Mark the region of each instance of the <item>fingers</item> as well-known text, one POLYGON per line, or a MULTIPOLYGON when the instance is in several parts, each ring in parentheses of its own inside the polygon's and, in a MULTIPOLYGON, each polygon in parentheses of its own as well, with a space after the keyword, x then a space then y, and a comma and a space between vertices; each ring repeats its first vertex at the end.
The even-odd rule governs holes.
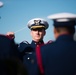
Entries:
POLYGON ((8 32, 5 34, 13 39, 15 38, 15 33, 13 32, 8 32))

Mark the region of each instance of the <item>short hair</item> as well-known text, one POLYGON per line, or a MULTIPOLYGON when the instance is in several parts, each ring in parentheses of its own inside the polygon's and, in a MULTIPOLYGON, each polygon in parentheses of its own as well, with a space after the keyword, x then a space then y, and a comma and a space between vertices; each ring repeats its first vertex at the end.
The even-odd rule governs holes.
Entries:
POLYGON ((75 31, 75 28, 73 27, 54 27, 56 28, 58 32, 68 31, 70 33, 68 34, 74 35, 75 31))

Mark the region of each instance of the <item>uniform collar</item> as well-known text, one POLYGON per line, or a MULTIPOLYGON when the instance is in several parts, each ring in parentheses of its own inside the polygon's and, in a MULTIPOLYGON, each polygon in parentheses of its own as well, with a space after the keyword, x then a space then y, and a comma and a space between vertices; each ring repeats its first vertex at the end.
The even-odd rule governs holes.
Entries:
POLYGON ((32 43, 30 44, 44 44, 43 40, 42 40, 38 42, 36 42, 32 40, 32 43))
POLYGON ((56 40, 57 41, 62 40, 62 41, 66 40, 66 41, 70 40, 74 40, 72 35, 62 34, 64 35, 60 35, 56 40))

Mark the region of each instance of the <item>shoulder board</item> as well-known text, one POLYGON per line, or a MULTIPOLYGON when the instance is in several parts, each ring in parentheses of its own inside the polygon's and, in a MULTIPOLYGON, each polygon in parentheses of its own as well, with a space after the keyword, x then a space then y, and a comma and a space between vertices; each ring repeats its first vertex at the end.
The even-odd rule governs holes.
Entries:
POLYGON ((50 40, 49 41, 44 44, 47 44, 52 43, 54 41, 50 40))
POLYGON ((25 41, 20 42, 22 43, 29 44, 29 42, 25 40, 25 41))
POLYGON ((26 41, 22 41, 18 46, 18 50, 21 52, 25 50, 26 48, 30 46, 30 44, 26 41))

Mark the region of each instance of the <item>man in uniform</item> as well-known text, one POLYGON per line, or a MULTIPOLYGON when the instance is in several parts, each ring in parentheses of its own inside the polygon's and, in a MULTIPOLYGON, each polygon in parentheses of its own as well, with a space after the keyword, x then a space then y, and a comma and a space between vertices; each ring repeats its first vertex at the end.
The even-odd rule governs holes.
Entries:
POLYGON ((49 18, 53 20, 54 21, 53 26, 54 24, 54 35, 56 39, 57 40, 53 41, 53 43, 46 45, 41 47, 42 58, 43 64, 45 75, 75 75, 76 73, 76 41, 74 41, 73 36, 75 32, 75 28, 76 22, 75 23, 76 18, 76 14, 66 13, 61 13, 53 15, 52 15, 47 18, 49 18))
MULTIPOLYGON (((19 51, 20 51, 22 56, 23 64, 27 67, 29 75, 43 75, 44 73, 44 71, 42 66, 42 62, 40 61, 42 61, 40 53, 40 46, 43 45, 44 45, 44 43, 43 39, 46 33, 46 31, 45 31, 48 27, 49 25, 46 20, 45 20, 41 18, 35 18, 31 20, 28 22, 28 27, 31 31, 32 41, 30 45, 27 41, 25 41, 21 42, 18 47, 19 51)), ((9 35, 9 34, 10 33, 6 34, 9 35)))

